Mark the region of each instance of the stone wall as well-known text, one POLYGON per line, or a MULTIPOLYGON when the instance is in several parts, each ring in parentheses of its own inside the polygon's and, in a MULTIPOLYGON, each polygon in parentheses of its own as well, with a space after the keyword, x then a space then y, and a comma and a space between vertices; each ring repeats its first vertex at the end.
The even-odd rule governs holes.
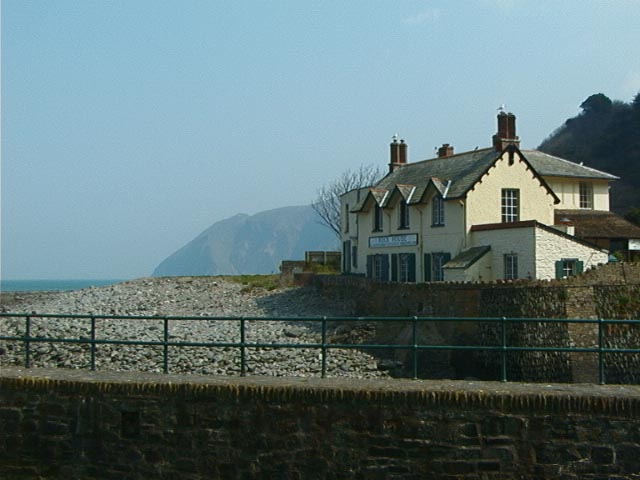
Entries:
POLYGON ((0 477, 7 480, 29 478, 52 479, 242 479, 265 478, 292 479, 462 479, 561 478, 565 479, 636 478, 640 468, 640 387, 508 384, 487 382, 363 381, 328 379, 229 378, 96 373, 56 370, 49 371, 5 369, 0 376, 0 477))
MULTIPOLYGON (((348 276, 317 276, 314 285, 332 301, 346 304, 356 316, 483 317, 574 319, 640 319, 640 264, 603 264, 579 276, 562 280, 483 283, 424 283, 416 284, 376 283, 362 277, 348 276)), ((519 352, 508 355, 509 379, 523 381, 554 381, 599 382, 598 354, 581 353, 519 352)), ((511 327, 507 336, 510 346, 593 347, 598 343, 598 326, 593 324, 569 324, 535 323, 511 327)), ((501 364, 499 353, 441 352, 436 356, 441 364, 444 356, 451 369, 439 368, 439 373, 428 372, 425 366, 434 364, 434 354, 421 354, 421 371, 430 378, 465 378, 471 376, 486 379, 500 379, 501 364)), ((495 345, 500 343, 501 333, 497 324, 461 322, 456 325, 441 323, 420 326, 420 339, 435 339, 445 345, 495 345)), ((640 355, 622 354, 605 354, 606 382, 640 383, 640 355)), ((605 328, 605 344, 612 348, 640 348, 640 326, 605 328)), ((383 329, 377 340, 398 344, 408 341, 399 324, 396 330, 383 329)))

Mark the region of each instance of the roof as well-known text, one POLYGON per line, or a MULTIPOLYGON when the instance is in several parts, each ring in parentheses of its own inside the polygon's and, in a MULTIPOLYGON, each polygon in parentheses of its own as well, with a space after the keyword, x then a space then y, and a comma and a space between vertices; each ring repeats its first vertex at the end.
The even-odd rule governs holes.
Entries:
POLYGON ((535 150, 524 150, 523 153, 538 173, 543 176, 566 177, 613 180, 619 179, 619 177, 579 164, 535 150))
POLYGON ((477 247, 473 247, 465 251, 461 252, 454 258, 447 262, 444 266, 444 268, 458 268, 465 269, 469 267, 479 260, 479 259, 492 249, 490 246, 479 246, 477 247))
POLYGON ((510 222, 486 224, 477 224, 471 226, 470 231, 474 232, 479 231, 498 231, 507 229, 528 228, 539 228, 555 235, 563 237, 591 248, 597 249, 602 251, 606 251, 599 246, 577 235, 571 235, 563 232, 551 226, 546 225, 535 220, 525 220, 527 221, 510 222))
MULTIPOLYGON (((444 157, 440 157, 406 164, 389 173, 371 190, 379 192, 374 196, 379 205, 383 206, 388 197, 383 197, 380 192, 391 191, 397 186, 402 186, 401 191, 406 198, 404 190, 415 186, 414 194, 410 198, 410 203, 419 203, 430 184, 446 199, 453 199, 465 196, 504 153, 494 148, 486 148, 444 157)), ((520 151, 515 146, 508 146, 506 150, 511 152, 518 151, 524 161, 528 163, 541 183, 558 202, 557 197, 542 177, 564 177, 598 179, 610 181, 619 177, 557 157, 533 150, 520 151)), ((367 198, 363 198, 353 211, 360 211, 363 207, 367 198)))
POLYGON ((561 220, 568 219, 575 225, 575 235, 582 238, 605 239, 640 239, 640 227, 613 213, 608 211, 586 210, 555 210, 555 223, 560 224, 561 220))

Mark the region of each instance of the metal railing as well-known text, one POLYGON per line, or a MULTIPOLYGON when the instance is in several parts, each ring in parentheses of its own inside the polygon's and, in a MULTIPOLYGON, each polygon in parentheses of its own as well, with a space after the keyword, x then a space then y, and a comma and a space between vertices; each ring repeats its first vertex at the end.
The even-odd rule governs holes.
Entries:
POLYGON ((169 373, 170 349, 189 347, 221 347, 238 349, 241 376, 247 375, 247 350, 260 348, 281 349, 319 349, 321 361, 321 377, 325 378, 327 374, 327 360, 330 350, 337 349, 379 350, 403 350, 412 352, 411 370, 414 379, 418 379, 418 353, 424 351, 476 351, 497 352, 500 357, 500 376, 502 381, 508 381, 508 354, 512 352, 583 353, 598 354, 598 383, 605 384, 605 354, 640 354, 640 348, 614 348, 605 346, 605 326, 640 326, 640 320, 609 320, 528 318, 392 317, 276 317, 144 316, 38 314, 37 314, 5 313, 0 312, 0 322, 15 318, 24 320, 23 335, 0 335, 0 341, 24 343, 24 366, 30 369, 32 365, 32 345, 39 343, 62 344, 82 344, 90 346, 90 370, 96 370, 96 356, 98 347, 102 345, 118 345, 162 347, 162 372, 169 373), (508 330, 516 325, 539 324, 597 324, 597 345, 588 347, 564 346, 526 346, 510 345, 508 341, 508 330), (423 344, 418 342, 418 326, 438 322, 468 322, 494 325, 493 336, 500 340, 497 345, 443 345, 423 344), (402 322, 411 324, 411 342, 402 344, 338 343, 329 342, 329 326, 342 325, 349 322, 374 324, 402 322), (277 343, 246 341, 247 322, 266 322, 302 323, 306 325, 319 325, 320 342, 310 343, 277 343), (209 321, 233 321, 238 323, 240 342, 208 342, 171 340, 170 321, 190 321, 194 322, 209 321), (97 337, 99 321, 153 321, 162 322, 162 340, 122 340, 97 337), (71 338, 32 336, 32 326, 35 319, 65 319, 89 322, 89 337, 71 338))

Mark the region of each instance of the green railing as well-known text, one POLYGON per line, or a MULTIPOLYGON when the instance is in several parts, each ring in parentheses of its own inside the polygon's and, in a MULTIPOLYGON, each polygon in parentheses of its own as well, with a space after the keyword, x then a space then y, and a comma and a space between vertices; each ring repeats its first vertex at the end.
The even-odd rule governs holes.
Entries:
POLYGON ((412 351, 412 378, 418 378, 418 353, 422 351, 476 351, 497 352, 500 357, 500 376, 502 381, 508 381, 508 353, 513 352, 589 353, 598 355, 598 374, 600 385, 605 383, 604 359, 606 354, 640 354, 640 348, 614 348, 605 346, 605 326, 640 326, 640 320, 611 320, 516 318, 379 317, 266 317, 150 316, 82 315, 0 313, 0 322, 15 318, 23 318, 24 326, 22 335, 0 335, 0 341, 24 343, 24 366, 30 369, 32 365, 32 344, 39 343, 62 344, 84 344, 90 346, 90 370, 96 370, 96 355, 99 345, 121 345, 162 347, 162 371, 169 374, 170 349, 188 347, 224 347, 237 348, 240 359, 240 373, 243 377, 247 372, 247 350, 260 348, 317 349, 321 351, 321 377, 325 379, 327 372, 327 358, 331 349, 345 349, 374 350, 379 349, 412 351), (526 346, 508 345, 508 330, 518 324, 597 324, 597 345, 589 347, 553 346, 526 346), (492 324, 499 340, 496 345, 444 345, 422 344, 418 343, 418 326, 436 322, 475 323, 492 324), (412 332, 410 344, 333 343, 328 341, 328 326, 355 323, 410 323, 412 332), (320 343, 284 343, 252 342, 246 341, 246 327, 248 322, 266 322, 300 323, 319 326, 320 343), (170 339, 170 321, 233 321, 238 323, 240 342, 216 342, 176 341, 170 339), (162 341, 124 340, 97 338, 99 322, 104 320, 131 321, 151 321, 162 322, 162 341), (32 336, 32 326, 34 319, 65 319, 89 322, 89 338, 60 338, 32 336))

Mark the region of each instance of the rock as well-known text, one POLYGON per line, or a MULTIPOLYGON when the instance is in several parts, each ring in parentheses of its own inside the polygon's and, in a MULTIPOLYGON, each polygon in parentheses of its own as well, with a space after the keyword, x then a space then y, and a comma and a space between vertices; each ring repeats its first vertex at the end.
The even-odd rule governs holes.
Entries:
MULTIPOLYGON (((141 316, 149 316, 159 313, 166 316, 255 317, 275 316, 296 317, 346 316, 350 313, 330 304, 309 288, 283 288, 273 291, 254 289, 248 295, 241 285, 210 277, 136 279, 116 285, 74 291, 38 293, 11 297, 11 303, 3 304, 3 309, 15 312, 32 312, 88 315, 80 319, 39 319, 33 322, 31 335, 56 338, 90 338, 90 315, 125 315, 131 312, 141 316)), ((260 349, 248 347, 247 352, 247 368, 253 375, 275 375, 318 376, 320 372, 320 354, 318 349, 260 349)), ((197 373, 238 375, 240 371, 240 349, 235 347, 172 347, 168 349, 169 370, 174 373, 197 373)), ((100 370, 123 370, 162 371, 162 346, 138 346, 97 344, 96 366, 100 370)), ((249 321, 245 322, 246 341, 252 343, 320 343, 320 321, 288 325, 280 321, 249 321)), ((236 320, 213 320, 169 321, 170 342, 240 342, 240 322, 236 320)), ((111 319, 97 317, 96 322, 96 339, 162 341, 164 337, 164 321, 160 318, 151 320, 111 319)), ((375 359, 369 355, 349 348, 343 351, 333 350, 329 351, 327 376, 374 377, 387 377, 387 371, 373 367, 375 359)), ((64 366, 75 368, 89 368, 89 345, 57 344, 38 343, 38 366, 64 366)), ((25 363, 20 343, 3 341, 0 345, 0 365, 19 365, 25 363)), ((0 335, 24 335, 24 318, 0 318, 0 335)), ((362 332, 360 328, 347 327, 339 331, 347 336, 362 332)))

